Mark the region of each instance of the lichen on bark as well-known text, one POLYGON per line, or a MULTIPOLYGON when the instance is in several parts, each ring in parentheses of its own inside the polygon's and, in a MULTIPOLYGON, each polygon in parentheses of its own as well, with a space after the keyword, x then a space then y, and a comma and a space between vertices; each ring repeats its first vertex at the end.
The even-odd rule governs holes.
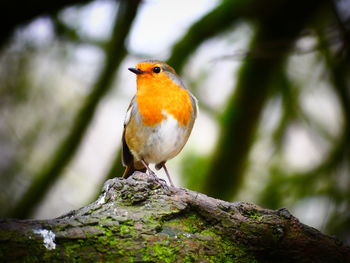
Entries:
POLYGON ((52 220, 24 220, 6 219, 0 221, 0 262, 141 262, 343 262, 350 262, 350 249, 334 238, 323 235, 318 231, 302 224, 285 209, 275 211, 261 208, 252 204, 240 202, 231 203, 219 200, 185 189, 168 187, 144 173, 136 173, 127 179, 116 178, 107 181, 98 200, 87 206, 52 220), (44 236, 37 233, 50 233, 49 238, 50 250, 45 245, 44 236))

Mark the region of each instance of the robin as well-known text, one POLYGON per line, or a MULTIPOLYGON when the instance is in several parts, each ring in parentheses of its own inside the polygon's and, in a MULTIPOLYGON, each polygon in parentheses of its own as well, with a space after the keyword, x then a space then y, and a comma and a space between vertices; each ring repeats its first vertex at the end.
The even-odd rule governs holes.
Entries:
POLYGON ((132 99, 126 114, 122 139, 122 163, 126 168, 122 178, 127 178, 132 175, 135 171, 147 172, 156 177, 155 173, 148 167, 150 163, 154 164, 157 170, 163 168, 171 185, 174 186, 167 169, 165 165, 167 161, 175 157, 182 149, 186 143, 192 130, 197 114, 197 100, 184 85, 182 81, 173 68, 163 62, 155 60, 147 60, 137 64, 135 68, 129 68, 130 71, 136 74, 137 84, 137 89, 136 94, 132 99))

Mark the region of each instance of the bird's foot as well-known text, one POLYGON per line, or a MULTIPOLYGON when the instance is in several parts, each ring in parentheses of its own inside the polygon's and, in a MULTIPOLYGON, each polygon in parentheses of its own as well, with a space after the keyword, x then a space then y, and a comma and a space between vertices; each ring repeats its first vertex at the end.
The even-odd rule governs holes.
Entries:
POLYGON ((153 171, 149 170, 149 174, 153 177, 156 182, 162 186, 167 188, 168 189, 169 189, 169 185, 168 187, 166 180, 163 179, 158 177, 153 171))
MULTIPOLYGON (((168 189, 169 189, 169 187, 166 182, 166 181, 160 178, 149 168, 148 163, 146 163, 142 158, 141 161, 147 170, 150 175, 153 176, 153 177, 157 183, 158 183, 162 186, 168 189)), ((157 165, 156 168, 157 170, 157 165)))

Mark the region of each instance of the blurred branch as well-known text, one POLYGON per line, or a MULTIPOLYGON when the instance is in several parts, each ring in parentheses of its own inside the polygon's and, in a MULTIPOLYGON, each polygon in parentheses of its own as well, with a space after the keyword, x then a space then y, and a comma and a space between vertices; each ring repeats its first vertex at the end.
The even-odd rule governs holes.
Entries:
POLYGON ((297 89, 293 89, 293 85, 290 81, 286 73, 286 67, 281 68, 276 77, 276 92, 281 95, 282 103, 281 101, 282 111, 281 118, 278 125, 272 135, 273 144, 275 147, 275 151, 276 153, 280 151, 283 145, 283 144, 287 129, 292 121, 294 120, 298 114, 299 109, 298 105, 299 93, 297 89))
POLYGON ((204 112, 208 114, 211 118, 215 119, 219 117, 218 111, 212 106, 204 99, 203 98, 202 100, 203 96, 200 91, 202 90, 199 88, 203 86, 206 79, 210 74, 211 73, 206 70, 202 70, 199 75, 196 79, 191 79, 187 82, 192 94, 198 99, 198 108, 199 106, 201 112, 204 112))
MULTIPOLYGON (((335 2, 332 1, 332 8, 335 19, 338 25, 338 29, 341 36, 342 43, 338 53, 332 52, 330 44, 328 49, 323 52, 327 66, 331 74, 330 76, 333 83, 333 86, 342 108, 344 119, 344 127, 341 136, 341 141, 336 149, 338 154, 333 157, 334 160, 337 156, 338 166, 343 164, 347 167, 343 167, 345 173, 347 173, 347 177, 350 170, 350 86, 349 82, 350 60, 350 30, 341 19, 335 2)), ((350 233, 350 226, 349 228, 350 216, 349 212, 350 206, 350 190, 349 179, 347 178, 347 182, 340 186, 337 184, 338 180, 334 179, 334 186, 337 188, 333 190, 333 197, 336 203, 336 208, 330 216, 326 228, 329 231, 340 236, 345 239, 349 239, 350 233), (337 198, 339 192, 344 194, 341 198, 337 198)), ((321 34, 318 35, 321 42, 326 42, 325 37, 321 34)))
MULTIPOLYGON (((314 167, 304 172, 291 172, 283 167, 272 167, 270 173, 272 176, 262 192, 259 204, 272 208, 279 207, 271 204, 276 203, 276 200, 272 200, 271 198, 275 199, 278 195, 280 200, 286 195, 282 194, 288 192, 288 198, 294 200, 298 198, 303 198, 303 197, 334 192, 334 176, 331 176, 338 166, 343 162, 347 155, 346 151, 344 147, 347 143, 348 138, 342 134, 328 153, 327 156, 314 167), (277 191, 281 194, 272 194, 277 191)), ((277 203, 283 203, 282 199, 277 203)), ((333 193, 331 197, 335 196, 333 193)))
POLYGON ((301 89, 294 87, 295 84, 291 82, 286 74, 286 69, 282 68, 278 74, 275 86, 280 86, 279 93, 282 97, 282 114, 278 125, 272 134, 272 138, 274 150, 272 161, 274 162, 269 170, 269 177, 267 182, 259 197, 259 204, 273 209, 281 206, 287 200, 283 200, 287 191, 289 199, 294 194, 295 200, 302 197, 315 194, 314 190, 309 190, 316 185, 314 180, 321 177, 328 176, 328 172, 333 168, 335 161, 338 157, 338 148, 343 142, 341 140, 331 152, 331 155, 314 168, 304 173, 293 174, 284 165, 280 157, 282 153, 284 144, 284 139, 287 134, 288 127, 293 123, 305 124, 306 128, 311 132, 321 134, 322 138, 326 139, 332 143, 337 142, 323 127, 308 116, 300 106, 299 98, 301 89), (310 187, 305 188, 304 185, 309 185, 310 187))
MULTIPOLYGON (((251 146, 255 135, 255 131, 260 118, 261 113, 266 102, 269 97, 270 83, 272 76, 283 66, 286 56, 305 25, 323 1, 312 0, 307 2, 297 1, 278 1, 277 8, 271 8, 275 11, 267 16, 260 19, 256 35, 250 49, 253 53, 264 43, 278 42, 282 39, 291 39, 290 43, 280 47, 280 56, 264 57, 248 60, 243 63, 236 88, 236 92, 229 102, 224 117, 222 124, 222 128, 217 147, 205 187, 205 192, 212 196, 224 199, 230 199, 238 190, 242 181, 245 168, 251 146)), ((270 3, 264 3, 267 4, 277 3, 273 1, 270 3)))
POLYGON ((321 50, 323 56, 327 67, 330 73, 330 78, 333 83, 333 86, 335 93, 338 97, 342 109, 344 120, 344 127, 338 143, 332 152, 329 159, 332 160, 332 165, 343 157, 348 160, 348 164, 350 164, 350 93, 349 78, 348 74, 350 70, 350 52, 348 43, 350 43, 350 31, 346 29, 339 17, 340 17, 337 13, 337 9, 333 6, 335 18, 338 23, 338 27, 344 43, 342 46, 341 56, 337 53, 332 51, 331 47, 332 43, 327 43, 327 37, 325 37, 319 29, 318 34, 319 40, 322 46, 329 47, 326 49, 321 50))
POLYGON ((140 1, 138 0, 126 0, 120 2, 118 13, 114 22, 114 27, 111 39, 108 46, 105 51, 106 59, 104 67, 91 92, 82 106, 75 119, 74 124, 68 135, 59 146, 46 167, 34 177, 34 180, 14 209, 10 213, 10 217, 16 217, 23 218, 31 215, 34 209, 43 198, 47 192, 74 156, 93 117, 98 104, 111 88, 116 70, 126 54, 124 43, 136 14, 140 1))
POLYGON ((108 40, 106 41, 98 41, 85 35, 84 36, 78 33, 80 31, 69 26, 63 22, 56 15, 53 19, 56 35, 63 37, 76 44, 82 44, 80 43, 88 44, 105 49, 108 44, 108 40))
MULTIPOLYGON (((284 40, 280 40, 279 43, 261 43, 261 46, 255 48, 255 50, 250 50, 240 49, 236 50, 231 54, 221 56, 215 59, 215 61, 220 60, 236 60, 253 59, 266 58, 279 57, 284 54, 284 51, 291 41, 294 41, 291 39, 286 39, 284 40)), ((321 48, 318 46, 312 46, 305 48, 295 46, 291 52, 295 55, 303 55, 315 52, 321 48)))
MULTIPOLYGON (((342 56, 331 55, 331 50, 329 49, 324 52, 325 58, 331 72, 331 77, 333 81, 335 90, 340 102, 342 107, 345 120, 346 131, 348 140, 348 143, 350 143, 350 96, 349 89, 350 91, 349 79, 348 75, 350 68, 350 52, 349 48, 350 42, 350 32, 341 20, 339 15, 338 15, 335 6, 334 11, 339 27, 339 31, 341 32, 343 45, 342 46, 342 56)), ((322 34, 320 37, 322 38, 322 34)))
POLYGON ((340 14, 339 13, 339 8, 340 8, 335 0, 329 2, 331 2, 331 9, 335 18, 337 24, 337 28, 340 32, 341 40, 342 41, 340 51, 340 55, 347 56, 349 56, 350 38, 349 22, 350 22, 348 17, 347 21, 343 21, 340 14))
POLYGON ((224 0, 214 9, 191 26, 181 40, 176 43, 173 47, 170 58, 168 59, 168 63, 174 67, 179 73, 184 68, 185 63, 189 57, 198 47, 202 43, 206 40, 226 30, 233 25, 238 22, 238 18, 242 17, 246 7, 251 1, 239 0, 224 0))
POLYGON ((92 0, 57 0, 53 1, 37 0, 33 0, 29 1, 3 1, 1 4, 1 10, 4 15, 3 20, 0 27, 1 28, 0 41, 0 49, 4 46, 13 32, 16 28, 23 25, 33 19, 39 16, 44 15, 53 15, 58 11, 68 6, 86 3, 90 2, 92 0))
MULTIPOLYGON (((287 131, 288 126, 293 123, 297 123, 304 126, 311 134, 316 132, 321 135, 323 139, 333 142, 334 138, 329 131, 325 129, 323 125, 315 120, 309 117, 305 110, 301 107, 299 99, 300 99, 301 93, 300 95, 301 87, 294 87, 296 84, 289 79, 286 73, 287 69, 283 68, 276 74, 276 79, 274 82, 277 89, 277 95, 281 94, 281 98, 282 100, 281 104, 282 110, 281 118, 278 125, 274 131, 272 135, 273 145, 275 146, 276 154, 280 152, 280 149, 283 145, 283 141, 287 131)), ((318 138, 315 135, 314 138, 318 138)))

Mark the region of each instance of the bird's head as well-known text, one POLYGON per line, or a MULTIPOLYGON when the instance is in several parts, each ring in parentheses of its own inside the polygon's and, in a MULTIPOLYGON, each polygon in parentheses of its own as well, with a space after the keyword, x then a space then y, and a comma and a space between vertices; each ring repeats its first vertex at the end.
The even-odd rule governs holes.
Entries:
POLYGON ((129 68, 130 71, 142 77, 142 75, 145 76, 150 76, 150 75, 155 77, 160 76, 169 72, 173 74, 176 74, 175 70, 167 64, 164 62, 156 60, 147 60, 137 64, 135 68, 129 68))
POLYGON ((132 68, 128 68, 129 70, 137 75, 137 81, 140 82, 144 81, 151 82, 165 83, 168 80, 170 80, 181 87, 184 88, 184 86, 181 80, 173 68, 164 62, 156 60, 147 60, 137 64, 136 66, 132 68))

